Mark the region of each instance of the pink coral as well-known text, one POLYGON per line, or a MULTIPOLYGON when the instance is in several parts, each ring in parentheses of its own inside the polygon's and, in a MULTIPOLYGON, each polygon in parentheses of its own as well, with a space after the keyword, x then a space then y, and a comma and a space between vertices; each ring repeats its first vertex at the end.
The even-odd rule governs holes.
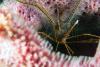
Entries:
POLYGON ((38 10, 37 10, 33 7, 22 5, 24 4, 19 4, 19 7, 18 5, 17 10, 20 16, 24 18, 24 19, 27 23, 27 25, 33 26, 33 29, 34 27, 37 31, 41 26, 41 23, 40 25, 41 21, 40 19, 41 19, 40 15, 41 15, 38 10))
MULTIPOLYGON (((9 30, 1 30, 0 37, 0 65, 3 67, 4 67, 4 65, 8 67, 24 67, 22 66, 27 67, 100 67, 100 58, 99 60, 100 56, 98 51, 96 55, 96 56, 89 58, 91 57, 79 56, 81 57, 69 56, 64 56, 66 55, 59 53, 61 52, 54 53, 56 52, 52 52, 52 48, 51 44, 46 41, 42 39, 41 38, 37 33, 33 32, 27 27, 15 26, 16 27, 12 28, 11 33, 12 31, 12 36, 9 36, 6 32, 9 30), (5 34, 7 35, 4 35, 5 34)), ((13 25, 13 20, 11 20, 11 21, 13 25)), ((8 22, 7 19, 6 21, 8 22)), ((12 25, 8 26, 9 27, 12 25)), ((5 15, 4 17, 6 17, 5 15)))
MULTIPOLYGON (((49 14, 55 19, 52 19, 56 21, 57 17, 57 8, 59 8, 60 12, 59 10, 60 15, 60 19, 61 21, 65 21, 67 17, 68 18, 71 14, 72 12, 73 14, 73 10, 74 12, 76 8, 77 10, 76 5, 76 3, 77 5, 80 0, 30 0, 32 1, 29 0, 25 1, 27 0, 23 1, 27 3, 27 5, 30 4, 38 3, 39 4, 46 9, 49 14)), ((98 0, 81 0, 80 4, 78 8, 79 8, 78 11, 80 13, 82 12, 80 11, 84 11, 92 13, 97 11, 100 6, 100 4, 98 0)))
MULTIPOLYGON (((41 15, 40 11, 37 10, 39 9, 34 8, 36 7, 26 5, 16 1, 17 0, 8 0, 10 1, 4 0, 3 8, 5 5, 5 7, 9 8, 12 13, 14 13, 13 17, 15 14, 20 16, 21 19, 22 17, 24 21, 27 21, 23 23, 27 24, 26 25, 30 27, 36 29, 34 30, 39 30, 41 27, 41 15), (9 6, 10 7, 8 7, 8 6, 9 6)), ((15 19, 17 18, 15 17, 14 17, 15 19)), ((16 17, 19 18, 17 20, 20 18, 16 17)))
MULTIPOLYGON (((25 25, 26 26, 22 25, 17 25, 18 23, 23 21, 22 17, 18 22, 16 19, 12 18, 17 15, 12 16, 8 10, 2 10, 5 11, 0 13, 0 17, 4 16, 2 17, 4 18, 0 18, 0 66, 2 67, 6 66, 7 67, 100 67, 100 53, 98 49, 98 51, 94 57, 88 57, 82 56, 78 57, 72 56, 67 56, 63 54, 61 54, 60 52, 54 53, 56 52, 52 52, 52 45, 46 41, 41 38, 34 30, 30 30, 30 28, 29 27, 25 25), (2 20, 7 23, 6 25, 7 27, 6 28, 4 24, 3 26, 2 20), (10 31, 12 35, 10 37, 9 33, 10 31), (7 12, 5 15, 4 13, 7 11, 7 12), (9 24, 8 27, 7 24, 8 24, 9 24), (7 18, 9 19, 4 19, 7 18), (10 20, 10 24, 9 23, 10 20), (16 22, 16 26, 15 24, 16 22)), ((2 11, 1 8, 0 11, 2 11)))

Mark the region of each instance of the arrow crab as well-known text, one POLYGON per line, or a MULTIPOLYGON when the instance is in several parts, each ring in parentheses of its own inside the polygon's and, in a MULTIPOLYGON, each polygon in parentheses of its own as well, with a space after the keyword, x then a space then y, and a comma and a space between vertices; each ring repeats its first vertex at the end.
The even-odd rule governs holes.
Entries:
MULTIPOLYGON (((45 38, 50 40, 56 43, 56 45, 55 50, 57 51, 59 45, 64 46, 65 46, 66 49, 69 55, 75 54, 74 53, 73 48, 72 50, 70 46, 69 48, 69 44, 74 43, 97 43, 99 38, 100 38, 100 37, 91 33, 89 33, 85 32, 78 35, 77 34, 73 36, 74 35, 70 35, 74 33, 71 33, 74 31, 76 26, 78 25, 80 21, 77 17, 78 16, 76 16, 80 6, 82 4, 82 0, 75 0, 73 6, 72 6, 70 10, 69 8, 69 16, 63 21, 62 19, 63 11, 67 10, 62 8, 61 8, 59 4, 60 3, 56 3, 54 6, 55 8, 54 13, 55 11, 55 17, 54 17, 50 15, 48 10, 46 10, 44 6, 43 6, 37 2, 35 1, 31 2, 31 1, 29 2, 21 0, 16 0, 19 2, 27 5, 28 6, 34 6, 40 10, 47 18, 48 21, 49 19, 49 23, 45 23, 48 24, 50 24, 50 27, 52 29, 49 29, 49 33, 43 29, 49 26, 49 25, 45 26, 47 25, 43 25, 44 27, 42 30, 38 31, 39 34, 45 38), (80 37, 84 37, 83 38, 81 41, 80 37), (86 38, 89 37, 91 38, 86 38), (73 40, 74 38, 74 42, 73 40)), ((49 3, 51 2, 46 2, 49 3)))

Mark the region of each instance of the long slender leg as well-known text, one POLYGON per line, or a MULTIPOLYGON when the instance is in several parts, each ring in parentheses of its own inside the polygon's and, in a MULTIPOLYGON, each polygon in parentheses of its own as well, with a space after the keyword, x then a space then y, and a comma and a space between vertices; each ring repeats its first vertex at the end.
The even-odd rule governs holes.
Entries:
POLYGON ((81 36, 89 36, 94 37, 100 39, 100 36, 89 34, 82 34, 80 35, 72 36, 65 39, 69 39, 81 36))
POLYGON ((22 0, 16 0, 19 2, 25 4, 31 5, 36 7, 41 11, 45 14, 43 15, 47 15, 46 16, 49 20, 53 27, 56 27, 54 26, 55 24, 55 23, 53 19, 50 15, 46 9, 39 4, 37 3, 33 3, 31 4, 26 2, 20 1, 22 0))
POLYGON ((68 39, 69 35, 72 31, 76 25, 77 23, 78 25, 78 19, 75 23, 65 35, 65 36, 62 41, 63 42, 67 50, 69 50, 67 48, 69 48, 72 53, 74 53, 70 47, 66 44, 66 42, 67 44, 66 39, 68 39))
POLYGON ((52 37, 47 34, 43 32, 38 32, 38 34, 41 34, 45 36, 45 37, 50 39, 55 42, 55 41, 52 37))

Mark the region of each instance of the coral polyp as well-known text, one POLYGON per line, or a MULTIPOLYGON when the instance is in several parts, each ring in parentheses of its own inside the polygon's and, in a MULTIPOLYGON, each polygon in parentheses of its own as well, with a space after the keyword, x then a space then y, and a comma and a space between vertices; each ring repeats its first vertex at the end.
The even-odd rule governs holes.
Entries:
POLYGON ((24 19, 27 23, 27 25, 31 26, 37 30, 39 30, 41 27, 41 22, 40 18, 41 20, 41 15, 38 10, 37 10, 33 7, 22 4, 19 4, 19 6, 17 6, 17 10, 20 16, 24 18, 24 19))

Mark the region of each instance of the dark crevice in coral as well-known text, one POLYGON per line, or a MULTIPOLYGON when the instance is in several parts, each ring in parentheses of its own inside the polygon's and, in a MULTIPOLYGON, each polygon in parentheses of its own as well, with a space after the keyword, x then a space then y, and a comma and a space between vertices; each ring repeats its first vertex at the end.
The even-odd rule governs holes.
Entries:
POLYGON ((0 5, 3 1, 4 0, 0 0, 0 5))
MULTIPOLYGON (((98 13, 94 13, 90 14, 85 12, 84 11, 82 15, 78 15, 79 21, 78 25, 76 25, 76 26, 73 31, 74 32, 71 32, 70 36, 74 36, 84 34, 90 34, 100 36, 100 15, 98 13)), ((71 41, 75 41, 90 40, 88 39, 93 40, 92 42, 94 43, 72 43, 68 44, 74 52, 73 56, 81 56, 79 55, 88 56, 94 56, 98 45, 98 40, 100 39, 96 38, 95 38, 91 36, 81 36, 81 38, 80 36, 78 40, 76 36, 76 38, 72 38, 72 39, 66 41, 73 42, 71 41), (95 44, 95 40, 97 40, 96 42, 95 44)), ((49 34, 53 35, 52 26, 47 23, 47 24, 44 25, 45 29, 42 28, 41 31, 44 32, 48 33, 49 34)), ((68 54, 68 52, 64 45, 63 44, 59 44, 57 50, 58 51, 60 51, 62 53, 68 54)), ((47 39, 53 46, 54 47, 53 51, 55 51, 57 44, 57 43, 49 39, 47 39)))

